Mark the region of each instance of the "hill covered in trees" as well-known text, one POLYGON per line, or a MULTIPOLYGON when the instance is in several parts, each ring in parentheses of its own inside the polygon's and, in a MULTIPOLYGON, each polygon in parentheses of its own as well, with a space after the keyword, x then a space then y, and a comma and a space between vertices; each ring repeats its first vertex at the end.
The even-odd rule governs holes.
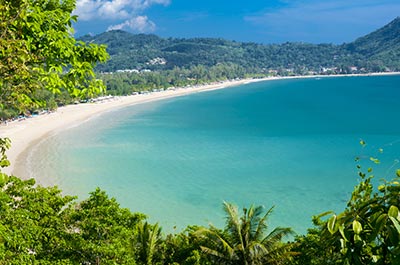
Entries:
POLYGON ((211 67, 221 64, 237 65, 243 68, 248 73, 278 73, 282 75, 289 74, 338 73, 365 72, 400 71, 400 18, 396 18, 386 26, 353 42, 341 45, 297 43, 268 44, 246 43, 214 38, 194 38, 188 39, 162 38, 155 35, 133 34, 119 30, 106 32, 95 36, 87 35, 79 38, 83 41, 107 45, 107 50, 111 57, 107 63, 97 66, 96 70, 102 72, 114 72, 118 70, 141 71, 145 69, 153 71, 158 70, 171 70, 177 67, 187 69, 197 66, 211 67))
POLYGON ((379 65, 388 67, 390 69, 399 70, 400 58, 400 17, 398 17, 385 26, 363 37, 359 38, 355 41, 349 44, 344 45, 345 48, 353 53, 358 55, 367 62, 369 66, 374 65, 379 65))

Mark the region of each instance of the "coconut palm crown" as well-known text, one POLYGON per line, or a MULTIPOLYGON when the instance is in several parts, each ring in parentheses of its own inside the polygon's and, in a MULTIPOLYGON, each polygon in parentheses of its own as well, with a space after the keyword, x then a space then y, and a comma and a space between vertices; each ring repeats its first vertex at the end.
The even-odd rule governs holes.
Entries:
POLYGON ((210 225, 210 228, 199 228, 196 234, 204 241, 201 248, 204 253, 208 255, 215 263, 222 264, 241 264, 246 265, 269 264, 283 264, 289 260, 291 255, 286 246, 282 242, 283 238, 293 233, 291 229, 278 227, 265 236, 265 233, 268 227, 267 220, 273 209, 272 206, 263 216, 264 207, 252 205, 249 209, 243 207, 243 216, 239 215, 237 206, 227 202, 223 202, 223 207, 226 214, 226 225, 224 230, 218 229, 210 225))

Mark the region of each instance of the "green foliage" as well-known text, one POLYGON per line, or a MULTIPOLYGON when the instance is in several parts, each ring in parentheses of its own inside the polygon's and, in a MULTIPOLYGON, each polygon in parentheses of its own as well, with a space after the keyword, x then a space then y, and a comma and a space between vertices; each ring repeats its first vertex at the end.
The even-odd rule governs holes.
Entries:
POLYGON ((130 239, 136 231, 136 226, 144 219, 144 215, 140 214, 133 214, 127 209, 121 208, 114 198, 109 199, 104 191, 96 189, 87 200, 85 200, 75 207, 69 209, 69 213, 67 222, 69 230, 73 239, 74 245, 69 254, 72 259, 80 263, 100 264, 134 264, 135 258, 130 246, 130 239))
POLYGON ((160 255, 161 245, 162 244, 161 229, 157 224, 151 225, 147 222, 143 222, 138 224, 136 232, 133 241, 134 249, 136 249, 138 260, 141 264, 148 265, 155 264, 157 260, 160 261, 162 256, 160 255))
POLYGON ((348 264, 396 264, 400 262, 400 217, 398 209, 399 205, 400 190, 399 177, 380 186, 378 192, 374 192, 371 182, 372 176, 363 178, 359 185, 355 187, 351 198, 345 211, 337 216, 333 216, 329 219, 327 228, 324 232, 326 237, 330 238, 334 241, 337 248, 343 255, 344 261, 348 264))
MULTIPOLYGON (((373 186, 372 167, 367 168, 367 173, 363 172, 360 158, 356 157, 358 174, 361 179, 359 184, 355 187, 346 208, 342 213, 335 215, 328 212, 316 217, 315 222, 320 228, 318 235, 327 253, 336 253, 333 260, 334 262, 342 264, 398 264, 400 261, 400 216, 399 212, 400 202, 400 178, 399 170, 396 170, 396 177, 391 181, 384 180, 384 183, 378 186, 377 191, 373 186), (327 221, 321 221, 320 217, 331 215, 327 221)), ((374 157, 369 157, 369 161, 375 164, 380 164, 380 161, 374 157)), ((361 139, 360 143, 363 148, 367 146, 365 142, 361 139)), ((379 153, 384 152, 380 148, 379 153)), ((311 238, 309 233, 307 239, 311 238)))
POLYGON ((221 39, 199 38, 187 39, 161 38, 154 35, 135 35, 118 30, 119 31, 111 31, 94 36, 84 36, 80 40, 101 44, 107 44, 109 53, 111 57, 107 63, 96 67, 97 71, 104 72, 113 72, 117 70, 130 69, 171 70, 176 67, 187 69, 201 65, 207 68, 221 64, 231 64, 245 68, 246 72, 257 73, 270 69, 285 69, 289 68, 300 73, 304 67, 310 70, 314 69, 319 71, 321 67, 338 66, 340 62, 347 60, 340 47, 328 44, 315 45, 300 43, 292 43, 265 45, 250 43, 243 43, 221 39), (165 58, 166 64, 151 63, 154 58, 165 58))
POLYGON ((29 110, 32 106, 37 107, 40 100, 36 98, 38 91, 47 90, 57 94, 62 90, 66 90, 75 97, 89 97, 104 90, 102 83, 95 79, 92 67, 97 62, 104 62, 108 57, 104 47, 93 44, 86 44, 73 39, 71 23, 77 19, 71 13, 75 7, 75 0, 66 0, 62 1, 52 0, 18 0, 14 1, 0 1, 0 97, 1 101, 0 110, 16 109, 22 112, 29 110))
MULTIPOLYGON (((262 207, 244 208, 241 216, 236 206, 224 202, 224 207, 227 217, 226 225, 223 230, 213 227, 188 227, 184 232, 174 235, 169 235, 164 239, 158 224, 152 225, 144 221, 144 215, 131 213, 128 209, 121 208, 114 198, 109 198, 104 191, 98 189, 90 194, 88 199, 76 204, 73 197, 63 196, 57 188, 36 187, 33 180, 24 181, 13 176, 1 175, 0 184, 0 264, 191 264, 309 264, 313 265, 322 264, 330 265, 345 264, 398 264, 400 256, 400 181, 399 170, 396 170, 396 177, 391 181, 386 181, 378 187, 378 191, 373 189, 372 177, 362 172, 359 164, 360 183, 355 187, 346 209, 340 214, 332 215, 325 222, 321 218, 332 213, 324 213, 314 218, 317 228, 309 229, 306 235, 296 237, 293 243, 282 243, 282 237, 292 233, 289 228, 276 228, 266 235, 268 217, 271 213, 272 208, 265 212, 262 207)), ((9 140, 5 140, 0 144, 5 152, 9 144, 9 140)))
POLYGON ((120 208, 114 199, 109 197, 102 191, 98 189, 86 200, 78 204, 73 204, 74 197, 68 196, 62 196, 61 191, 54 187, 46 188, 34 186, 35 182, 31 180, 25 181, 13 176, 6 176, 0 186, 0 264, 135 264, 136 250, 131 248, 131 240, 136 232, 137 227, 144 217, 142 214, 132 214, 129 210, 120 208))
MULTIPOLYGON (((213 264, 214 260, 200 252, 201 248, 212 245, 217 248, 216 242, 211 237, 203 236, 203 229, 192 227, 177 235, 170 235, 164 240, 161 234, 161 229, 157 224, 153 225, 143 222, 145 215, 132 213, 128 210, 120 207, 114 198, 110 198, 102 191, 98 189, 90 194, 89 198, 78 204, 74 204, 74 197, 62 195, 60 190, 54 187, 47 188, 41 187, 36 187, 33 180, 24 181, 14 176, 6 176, 0 185, 0 264, 181 264, 213 264)), ((248 244, 245 250, 251 251, 243 257, 251 258, 253 263, 245 264, 257 264, 262 261, 266 264, 278 264, 285 259, 284 244, 280 242, 282 236, 288 233, 288 229, 276 229, 266 237, 262 236, 262 230, 266 228, 264 222, 267 215, 259 217, 260 209, 251 207, 242 219, 244 222, 241 231, 248 234, 243 234, 242 240, 250 240, 243 243, 248 244), (264 247, 268 249, 268 253, 261 251, 264 247)), ((237 244, 234 251, 238 258, 230 261, 237 261, 244 260, 239 256, 245 253, 237 244)), ((223 234, 230 243, 237 239, 234 234, 230 237, 227 229, 223 234)), ((229 261, 225 264, 234 264, 229 261)))
POLYGON ((263 207, 260 206, 256 207, 252 206, 248 209, 244 207, 242 216, 240 216, 237 207, 229 203, 224 202, 224 210, 227 216, 226 226, 224 230, 220 230, 212 226, 209 228, 198 228, 197 235, 205 240, 205 245, 201 246, 202 251, 208 255, 212 261, 222 264, 283 264, 291 259, 291 255, 286 244, 282 243, 282 238, 292 233, 291 228, 276 228, 266 236, 265 233, 267 229, 267 219, 272 211, 272 207, 263 215, 263 207))
POLYGON ((311 72, 321 72, 322 68, 330 68, 324 73, 353 73, 352 67, 358 67, 357 72, 377 72, 391 70, 400 70, 399 36, 400 24, 400 19, 398 18, 385 27, 352 43, 340 45, 326 44, 289 43, 264 45, 252 43, 244 43, 219 39, 204 38, 182 39, 170 38, 166 39, 151 35, 140 34, 136 35, 121 31, 111 31, 94 36, 84 36, 80 40, 101 44, 107 44, 111 59, 105 64, 95 67, 100 72, 113 72, 126 69, 149 69, 154 71, 171 70, 177 67, 185 69, 190 69, 197 66, 203 66, 209 68, 220 64, 240 66, 244 68, 246 73, 256 74, 265 73, 269 70, 276 70, 281 75, 300 74, 307 74, 311 72), (161 58, 165 59, 166 64, 154 63, 154 58, 161 58))
MULTIPOLYGON (((10 165, 10 163, 7 158, 6 151, 11 147, 11 143, 10 139, 6 138, 0 138, 0 169, 8 166, 10 165)), ((1 170, 0 170, 0 174, 1 174, 1 170)))
POLYGON ((199 227, 195 226, 189 226, 182 232, 175 235, 169 234, 164 241, 164 264, 174 264, 193 265, 208 264, 212 264, 207 257, 201 251, 201 246, 205 244, 206 240, 198 237, 197 234, 199 227))
POLYGON ((312 228, 308 230, 307 235, 298 235, 293 243, 290 243, 291 250, 294 254, 292 264, 297 265, 335 265, 342 264, 341 259, 341 254, 336 250, 332 247, 332 241, 322 236, 320 228, 312 228))
POLYGON ((0 203, 0 264, 32 264, 35 262, 42 264, 54 264, 63 260, 65 256, 66 249, 68 249, 67 232, 63 221, 65 216, 63 208, 72 202, 73 197, 67 196, 65 198, 57 188, 50 188, 34 187, 34 180, 24 181, 12 176, 5 178, 1 184, 0 203))
POLYGON ((399 69, 399 60, 398 58, 400 50, 400 17, 398 17, 385 26, 363 37, 359 38, 352 43, 345 45, 345 48, 350 51, 359 54, 366 61, 362 62, 367 65, 367 60, 372 64, 367 67, 373 67, 376 69, 383 69, 386 67, 397 69, 399 69))
POLYGON ((107 86, 107 94, 118 95, 122 95, 131 94, 132 92, 151 91, 155 89, 160 89, 162 90, 173 87, 183 87, 189 85, 194 85, 220 81, 237 78, 243 78, 248 77, 248 75, 243 67, 238 66, 231 64, 221 64, 211 67, 206 67, 201 65, 192 67, 189 69, 184 69, 176 67, 171 70, 166 70, 154 72, 134 73, 126 73, 100 74, 99 76, 107 86))

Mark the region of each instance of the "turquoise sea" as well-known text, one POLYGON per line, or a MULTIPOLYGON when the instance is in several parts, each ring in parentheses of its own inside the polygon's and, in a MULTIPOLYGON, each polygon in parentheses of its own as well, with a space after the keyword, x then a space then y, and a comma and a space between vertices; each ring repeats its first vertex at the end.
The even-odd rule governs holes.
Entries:
POLYGON ((122 206, 147 214, 151 222, 160 222, 166 232, 179 231, 188 225, 206 225, 210 223, 222 227, 224 223, 223 200, 233 202, 241 207, 252 204, 275 208, 270 220, 271 226, 290 226, 302 234, 312 225, 311 216, 330 210, 339 211, 343 210, 354 186, 358 182, 355 157, 360 156, 365 167, 373 165, 377 182, 381 177, 392 178, 400 156, 400 76, 318 78, 269 81, 201 93, 123 108, 93 118, 89 121, 51 136, 31 148, 28 169, 39 183, 51 183, 57 185, 66 193, 76 195, 83 199, 98 186, 118 200, 122 206), (377 157, 382 161, 378 166, 368 162, 370 156, 377 157), (367 142, 366 148, 360 148, 360 138, 367 142), (382 154, 378 152, 379 147, 385 149, 382 154))

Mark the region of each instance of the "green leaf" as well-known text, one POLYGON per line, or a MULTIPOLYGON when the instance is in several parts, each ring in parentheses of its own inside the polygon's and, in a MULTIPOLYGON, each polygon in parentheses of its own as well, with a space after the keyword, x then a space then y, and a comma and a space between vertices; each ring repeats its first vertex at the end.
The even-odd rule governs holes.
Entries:
POLYGON ((396 172, 397 177, 400 177, 400 169, 397 169, 396 172))
POLYGON ((335 230, 335 226, 337 217, 338 216, 334 215, 328 220, 327 227, 328 231, 332 234, 333 234, 337 231, 337 227, 335 230))
POLYGON ((392 205, 391 205, 388 212, 389 217, 398 218, 399 214, 399 210, 396 206, 392 205))
POLYGON ((362 238, 357 234, 355 234, 354 237, 354 241, 357 242, 362 241, 362 238))
POLYGON ((400 225, 399 221, 391 216, 389 216, 390 219, 393 223, 398 233, 400 234, 400 225))
POLYGON ((354 220, 352 224, 352 226, 354 233, 358 235, 360 234, 362 230, 362 226, 360 222, 356 220, 354 220))
POLYGON ((341 224, 339 227, 339 231, 342 236, 343 239, 347 241, 348 241, 345 234, 344 229, 344 224, 341 224))
POLYGON ((381 214, 375 219, 375 223, 373 225, 373 229, 371 234, 370 235, 370 240, 374 240, 384 227, 385 227, 387 218, 387 214, 381 214))
POLYGON ((9 160, 5 159, 4 159, 0 161, 0 166, 1 168, 8 167, 10 164, 9 160))
POLYGON ((7 181, 9 177, 7 177, 9 176, 3 173, 0 173, 0 187, 4 186, 4 185, 7 181))
POLYGON ((347 251, 346 244, 347 241, 346 240, 341 238, 340 240, 341 246, 341 250, 340 250, 342 254, 346 254, 347 251))

